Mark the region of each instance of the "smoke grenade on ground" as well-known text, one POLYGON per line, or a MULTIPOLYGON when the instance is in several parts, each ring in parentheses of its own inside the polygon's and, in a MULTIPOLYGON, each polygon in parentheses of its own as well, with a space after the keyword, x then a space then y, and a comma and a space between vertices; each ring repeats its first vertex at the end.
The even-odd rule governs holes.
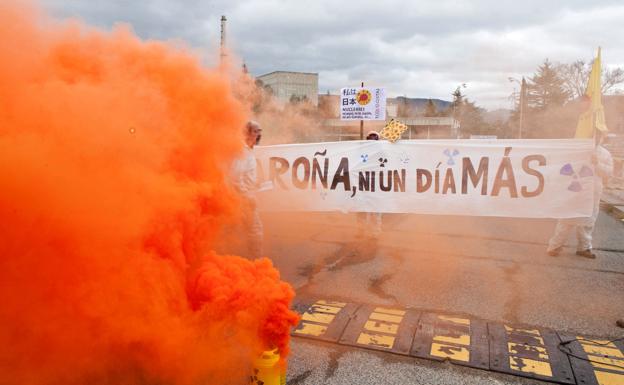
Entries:
POLYGON ((106 33, 75 21, 56 21, 20 1, 3 1, 0 10, 0 248, 0 383, 14 384, 155 383, 182 384, 235 382, 247 376, 251 360, 266 348, 276 346, 287 356, 289 328, 298 318, 288 307, 294 293, 267 259, 251 261, 235 256, 218 255, 212 251, 220 225, 240 215, 237 196, 227 187, 227 168, 242 148, 241 128, 250 112, 233 97, 229 79, 221 72, 205 69, 188 49, 155 41, 141 41, 124 25, 106 33))

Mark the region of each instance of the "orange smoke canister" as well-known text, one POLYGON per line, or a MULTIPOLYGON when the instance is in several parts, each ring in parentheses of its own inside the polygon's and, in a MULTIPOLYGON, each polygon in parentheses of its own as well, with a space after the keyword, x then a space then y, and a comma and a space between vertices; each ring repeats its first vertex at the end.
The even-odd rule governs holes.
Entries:
POLYGON ((286 385, 286 373, 285 366, 280 363, 280 355, 278 349, 276 349, 264 351, 253 363, 253 374, 251 380, 251 384, 266 385, 286 385))

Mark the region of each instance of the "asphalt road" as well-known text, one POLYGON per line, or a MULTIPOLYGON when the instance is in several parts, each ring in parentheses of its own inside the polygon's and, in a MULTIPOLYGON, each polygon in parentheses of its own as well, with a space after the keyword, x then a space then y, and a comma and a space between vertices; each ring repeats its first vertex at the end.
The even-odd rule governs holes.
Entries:
MULTIPOLYGON (((545 253, 546 243, 554 228, 554 220, 545 220, 388 214, 383 217, 383 233, 376 239, 365 233, 359 234, 355 215, 336 213, 274 213, 262 215, 265 229, 265 253, 270 255, 285 280, 291 283, 299 296, 375 305, 448 312, 494 321, 532 325, 571 333, 604 337, 621 337, 624 331, 615 326, 615 320, 624 316, 624 223, 601 212, 595 232, 594 248, 599 258, 591 260, 575 256, 573 240, 560 257, 550 257, 545 253)), ((293 338, 287 379, 290 384, 498 384, 537 383, 518 377, 339 345, 293 338)))

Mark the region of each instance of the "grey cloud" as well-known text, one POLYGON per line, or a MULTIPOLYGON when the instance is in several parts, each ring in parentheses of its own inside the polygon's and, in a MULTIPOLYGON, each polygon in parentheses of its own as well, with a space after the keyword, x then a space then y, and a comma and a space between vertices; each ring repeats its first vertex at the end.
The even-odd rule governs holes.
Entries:
POLYGON ((443 0, 423 2, 379 1, 337 2, 326 0, 310 2, 266 0, 226 1, 182 1, 148 0, 138 2, 112 0, 104 2, 56 0, 44 0, 43 5, 58 17, 78 16, 102 28, 108 28, 120 21, 130 23, 141 38, 188 40, 191 45, 214 51, 218 40, 220 15, 225 14, 228 18, 229 45, 237 56, 244 59, 253 73, 258 74, 279 70, 293 70, 320 72, 320 90, 336 90, 344 86, 357 84, 360 80, 386 87, 390 95, 427 96, 448 99, 458 83, 469 83, 466 92, 471 99, 488 108, 509 107, 508 97, 514 86, 506 78, 530 75, 545 58, 555 61, 570 61, 579 58, 590 59, 598 45, 602 45, 605 65, 624 66, 624 48, 620 48, 619 36, 624 35, 624 6, 617 0, 592 1, 582 0, 559 1, 529 0, 523 2, 504 0, 459 1, 443 0))

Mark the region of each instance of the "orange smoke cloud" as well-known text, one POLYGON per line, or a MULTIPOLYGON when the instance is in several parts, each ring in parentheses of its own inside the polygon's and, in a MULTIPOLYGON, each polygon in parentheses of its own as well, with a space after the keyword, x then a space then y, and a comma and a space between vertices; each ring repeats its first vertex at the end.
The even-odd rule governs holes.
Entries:
POLYGON ((287 352, 288 330, 298 317, 287 308, 294 294, 267 259, 252 262, 235 256, 220 256, 211 251, 221 223, 237 216, 238 198, 225 186, 227 167, 241 149, 240 129, 249 113, 232 95, 229 79, 220 72, 207 70, 186 49, 157 42, 143 42, 122 26, 107 34, 74 21, 59 23, 16 1, 2 1, 0 9, 0 223, 0 383, 39 384, 157 383, 190 384, 200 382, 223 383, 247 376, 249 360, 270 343, 287 352))

